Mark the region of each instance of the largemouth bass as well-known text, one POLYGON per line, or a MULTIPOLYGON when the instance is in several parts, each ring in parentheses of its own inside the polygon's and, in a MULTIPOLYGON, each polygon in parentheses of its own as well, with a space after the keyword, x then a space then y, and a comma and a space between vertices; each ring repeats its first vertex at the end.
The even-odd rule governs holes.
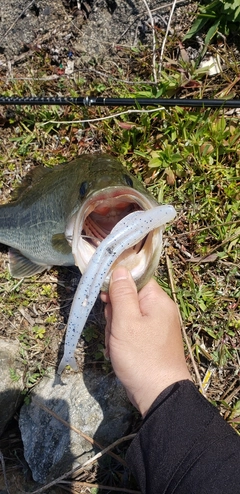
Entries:
MULTIPOLYGON (((107 237, 113 228, 122 218, 135 211, 141 211, 153 208, 158 204, 138 180, 125 169, 118 160, 108 155, 83 155, 69 163, 58 165, 51 169, 38 167, 26 177, 16 197, 8 204, 0 206, 0 242, 9 246, 9 257, 10 271, 13 277, 20 278, 33 275, 49 268, 54 265, 67 266, 75 264, 76 256, 79 269, 84 274, 90 260, 101 241, 107 237), (77 242, 75 233, 75 249, 72 245, 73 233, 77 229, 77 242)), ((126 265, 140 289, 152 275, 157 266, 161 252, 162 238, 162 228, 155 228, 146 235, 138 244, 123 252, 117 262, 126 265)), ((107 289, 110 272, 104 284, 107 289)))

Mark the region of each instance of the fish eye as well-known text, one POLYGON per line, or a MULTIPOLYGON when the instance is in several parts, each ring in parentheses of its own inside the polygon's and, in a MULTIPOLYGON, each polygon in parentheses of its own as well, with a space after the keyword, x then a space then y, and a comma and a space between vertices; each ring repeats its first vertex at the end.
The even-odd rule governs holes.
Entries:
POLYGON ((85 193, 86 194, 88 187, 88 183, 89 182, 85 181, 81 183, 79 191, 80 193, 80 197, 84 197, 85 193))
POLYGON ((133 187, 133 182, 130 176, 129 176, 125 174, 124 177, 125 181, 128 186, 133 187))

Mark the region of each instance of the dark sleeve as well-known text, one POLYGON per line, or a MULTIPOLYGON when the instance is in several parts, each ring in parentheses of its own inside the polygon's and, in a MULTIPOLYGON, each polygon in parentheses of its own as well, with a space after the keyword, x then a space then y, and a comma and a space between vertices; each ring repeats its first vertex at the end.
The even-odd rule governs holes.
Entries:
POLYGON ((172 385, 162 392, 152 406, 139 432, 131 444, 127 452, 127 462, 139 484, 142 494, 240 494, 240 438, 237 434, 222 418, 215 407, 210 404, 198 391, 190 381, 186 380, 172 385))

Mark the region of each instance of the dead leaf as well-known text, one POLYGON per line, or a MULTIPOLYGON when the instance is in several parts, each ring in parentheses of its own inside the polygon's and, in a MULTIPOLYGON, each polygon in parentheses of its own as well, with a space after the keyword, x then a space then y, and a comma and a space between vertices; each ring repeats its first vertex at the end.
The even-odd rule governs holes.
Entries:
POLYGON ((168 185, 174 185, 175 183, 175 175, 171 169, 172 168, 166 168, 165 172, 167 176, 166 180, 167 180, 168 185))
POLYGON ((213 262, 218 258, 218 254, 216 253, 215 253, 208 256, 203 256, 191 257, 189 260, 189 262, 203 263, 204 262, 213 262))
POLYGON ((117 123, 119 126, 121 128, 125 130, 130 130, 135 127, 135 124, 131 123, 117 121, 117 123))
POLYGON ((179 43, 180 53, 180 57, 185 63, 189 63, 190 61, 189 56, 182 43, 180 41, 179 43))

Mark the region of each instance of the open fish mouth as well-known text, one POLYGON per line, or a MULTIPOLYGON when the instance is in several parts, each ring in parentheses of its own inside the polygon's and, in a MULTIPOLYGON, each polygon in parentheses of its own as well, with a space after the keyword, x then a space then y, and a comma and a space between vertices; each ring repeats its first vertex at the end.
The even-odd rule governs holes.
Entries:
MULTIPOLYGON (((136 190, 128 187, 112 186, 103 190, 93 193, 86 199, 81 207, 72 217, 67 226, 65 234, 72 247, 72 251, 76 264, 82 273, 84 273, 90 260, 101 241, 107 237, 111 232, 114 226, 123 218, 135 211, 151 209, 157 205, 156 201, 148 197, 136 190)), ((118 258, 116 262, 123 265, 129 269, 135 281, 140 280, 151 266, 151 272, 154 268, 151 265, 154 260, 155 258, 159 259, 161 247, 162 228, 157 228, 149 233, 144 239, 139 242, 133 247, 127 250, 118 258)), ((108 286, 111 270, 105 282, 105 287, 108 286)))

